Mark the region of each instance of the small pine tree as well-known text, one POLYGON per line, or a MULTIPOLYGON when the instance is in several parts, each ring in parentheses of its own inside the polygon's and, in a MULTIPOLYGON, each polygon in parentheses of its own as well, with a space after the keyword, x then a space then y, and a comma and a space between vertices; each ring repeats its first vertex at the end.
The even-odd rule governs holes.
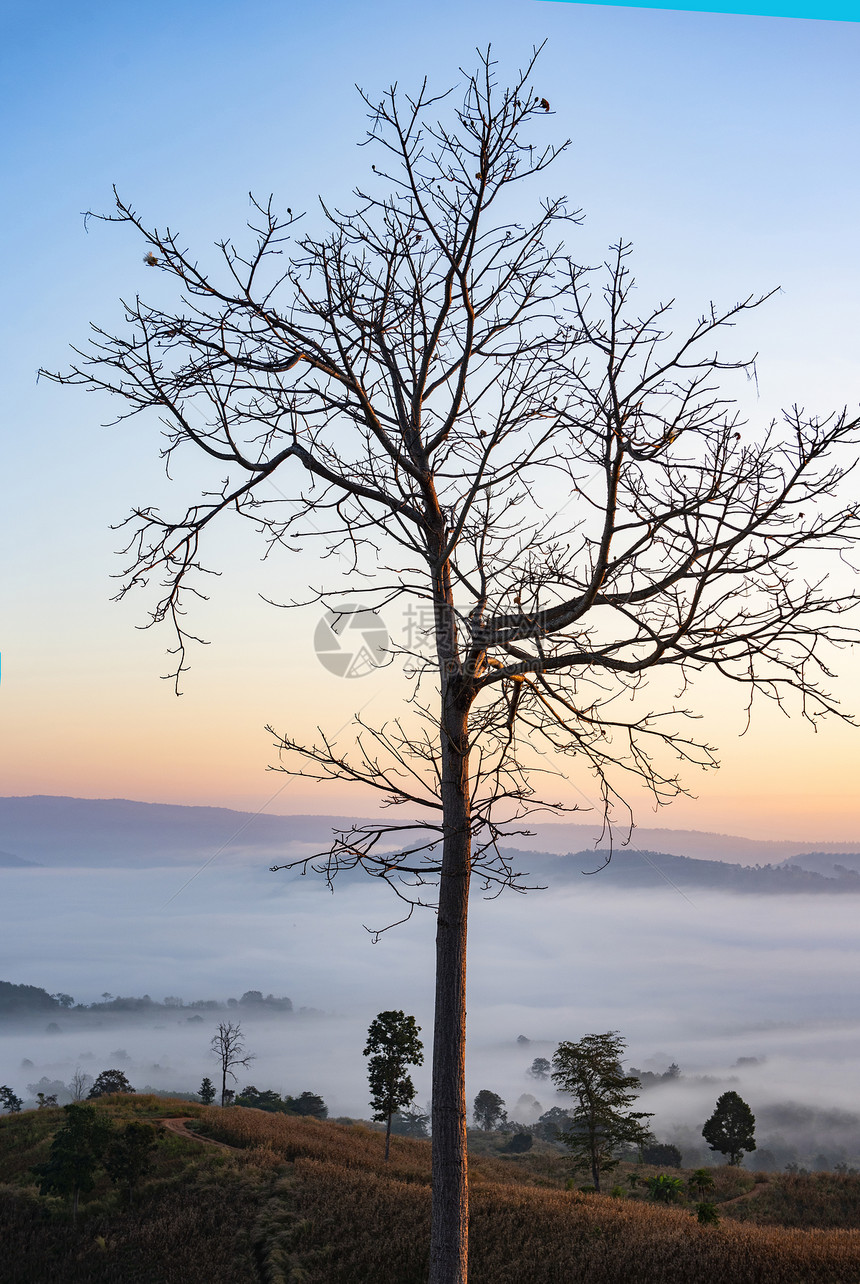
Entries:
POLYGON ((212 1082, 208 1077, 204 1077, 202 1081, 198 1094, 202 1104, 207 1105, 211 1104, 215 1098, 216 1092, 215 1088, 212 1082))

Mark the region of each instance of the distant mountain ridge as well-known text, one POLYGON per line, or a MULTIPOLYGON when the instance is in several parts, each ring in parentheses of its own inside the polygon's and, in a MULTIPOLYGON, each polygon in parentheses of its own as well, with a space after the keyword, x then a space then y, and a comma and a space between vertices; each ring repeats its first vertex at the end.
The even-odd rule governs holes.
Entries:
POLYGON ((25 860, 52 866, 77 865, 92 867, 151 867, 155 865, 189 863, 208 858, 221 847, 235 855, 257 853, 261 860, 271 860, 298 844, 313 847, 333 826, 350 827, 359 817, 284 816, 240 812, 225 808, 146 803, 121 799, 85 799, 39 795, 0 798, 0 843, 24 854, 25 860))
POLYGON ((821 874, 828 878, 840 878, 846 868, 853 871, 860 871, 860 855, 844 853, 837 854, 831 851, 812 851, 792 856, 783 861, 783 865, 789 867, 797 867, 821 874))
MULTIPOLYGON (((633 849, 661 852, 700 859, 725 861, 748 865, 775 863, 811 852, 835 855, 860 853, 860 838, 832 843, 820 840, 754 839, 733 835, 693 830, 636 826, 633 831, 629 846, 633 849)), ((553 822, 529 826, 536 831, 534 837, 512 839, 510 845, 525 850, 565 853, 606 846, 606 837, 600 824, 553 822)), ((627 836, 622 826, 615 831, 615 849, 622 850, 627 836)))
MULTIPOLYGON (((0 864, 9 867, 29 865, 134 868, 197 863, 223 850, 223 860, 243 859, 266 864, 310 854, 325 843, 332 828, 346 828, 363 819, 359 816, 296 815, 288 816, 236 811, 228 808, 151 803, 122 799, 88 799, 38 795, 0 798, 0 844, 7 854, 0 864)), ((788 861, 837 882, 834 865, 860 868, 860 844, 753 840, 698 831, 636 828, 630 846, 616 845, 615 869, 620 869, 621 853, 654 853, 706 863, 750 866, 788 861)), ((600 825, 550 823, 522 827, 534 829, 534 836, 512 835, 509 845, 531 861, 584 852, 593 868, 598 853, 594 846, 601 838, 600 825)))
MULTIPOLYGON (((712 890, 759 894, 831 894, 860 893, 860 870, 837 865, 837 871, 828 875, 805 868, 798 857, 778 865, 742 866, 732 863, 698 859, 657 852, 622 849, 610 854, 608 850, 589 850, 563 855, 502 849, 514 870, 528 871, 530 878, 523 881, 542 882, 553 887, 568 886, 587 890, 603 888, 712 890)), ((852 858, 860 868, 860 853, 852 858)))

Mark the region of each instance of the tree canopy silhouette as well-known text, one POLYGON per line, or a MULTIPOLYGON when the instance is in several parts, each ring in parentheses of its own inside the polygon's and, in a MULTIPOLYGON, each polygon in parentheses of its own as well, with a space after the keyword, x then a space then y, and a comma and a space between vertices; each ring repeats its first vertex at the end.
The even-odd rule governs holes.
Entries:
POLYGON ((728 1091, 718 1098, 714 1112, 703 1127, 702 1134, 712 1151, 718 1151, 726 1155, 730 1165, 741 1165, 744 1153, 755 1151, 755 1118, 749 1105, 735 1091, 728 1091))

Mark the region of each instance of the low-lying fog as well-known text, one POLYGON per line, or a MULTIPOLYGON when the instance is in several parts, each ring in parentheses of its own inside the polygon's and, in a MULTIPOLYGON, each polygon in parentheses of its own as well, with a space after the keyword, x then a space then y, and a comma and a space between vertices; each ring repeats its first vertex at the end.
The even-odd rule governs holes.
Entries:
MULTIPOLYGON (((558 1041, 616 1028, 628 1039, 628 1063, 660 1072, 676 1061, 685 1077, 642 1094, 659 1140, 677 1140, 691 1160, 709 1158, 699 1132, 719 1093, 733 1087, 757 1114, 759 1146, 792 1147, 805 1163, 819 1153, 860 1162, 860 1112, 857 897, 747 896, 601 890, 593 878, 585 887, 473 901, 470 948, 468 1092, 489 1088, 505 1097, 510 1116, 532 1122, 538 1109, 518 1099, 530 1093, 544 1110, 566 1100, 526 1073, 535 1057, 550 1057, 558 1041), (819 1112, 785 1111, 787 1101, 819 1112)), ((294 1094, 308 1089, 324 1096, 331 1115, 368 1116, 363 1045, 368 1023, 380 1009, 399 1008, 414 1013, 423 1029, 429 1063, 433 992, 433 915, 424 910, 374 943, 363 925, 379 928, 398 916, 399 904, 380 884, 345 884, 332 895, 317 878, 216 864, 178 891, 194 869, 3 869, 6 914, 0 968, 2 979, 71 993, 78 1002, 98 1001, 102 994, 225 1000, 252 989, 291 997, 296 1013, 269 1018, 238 1015, 256 1060, 238 1081, 294 1094)), ((195 1092, 203 1075, 217 1076, 207 1046, 220 1016, 204 1012, 202 1024, 182 1010, 130 1019, 117 1014, 57 1012, 58 1033, 46 1033, 47 1020, 3 1027, 0 1078, 21 1095, 42 1076, 67 1081, 77 1065, 93 1075, 105 1067, 122 1067, 134 1085, 195 1092)), ((429 1064, 414 1073, 421 1105, 429 1098, 429 1064)))

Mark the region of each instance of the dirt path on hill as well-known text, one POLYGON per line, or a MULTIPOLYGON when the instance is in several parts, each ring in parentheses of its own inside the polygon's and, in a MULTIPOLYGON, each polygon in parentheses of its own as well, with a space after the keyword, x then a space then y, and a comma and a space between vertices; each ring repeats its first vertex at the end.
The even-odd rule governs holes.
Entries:
POLYGON ((189 1130, 186 1125, 193 1121, 194 1117, 180 1117, 176 1118, 162 1119, 161 1124, 168 1131, 185 1139, 233 1151, 242 1149, 219 1141, 202 1136, 189 1130))
POLYGON ((769 1185, 770 1181, 766 1181, 756 1183, 753 1188, 739 1195, 723 1201, 716 1205, 718 1210, 738 1202, 745 1199, 749 1199, 761 1194, 769 1185))

